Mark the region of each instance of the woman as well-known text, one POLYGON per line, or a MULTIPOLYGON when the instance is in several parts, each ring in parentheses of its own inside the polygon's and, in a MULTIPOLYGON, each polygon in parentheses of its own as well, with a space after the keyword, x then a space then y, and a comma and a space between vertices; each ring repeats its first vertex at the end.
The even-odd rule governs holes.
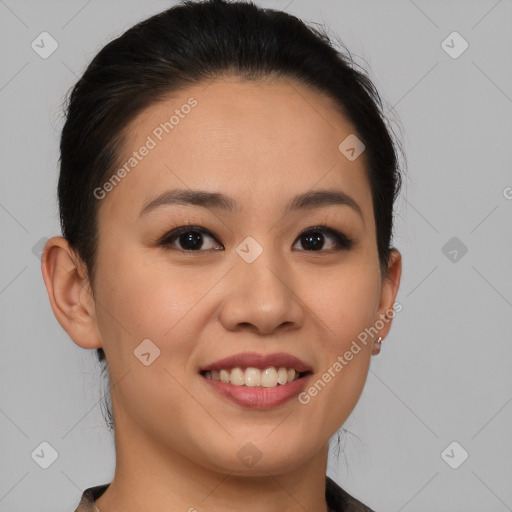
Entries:
POLYGON ((109 375, 117 465, 112 482, 85 490, 77 511, 273 511, 370 511, 326 476, 329 440, 345 422, 361 395, 370 363, 390 329, 401 272, 401 253, 391 246, 393 206, 401 184, 395 143, 382 115, 379 96, 368 77, 332 47, 327 37, 290 15, 248 4, 214 0, 181 4, 141 22, 99 51, 71 93, 61 140, 61 164, 58 188, 63 236, 48 240, 42 257, 42 271, 55 317, 78 346, 96 350, 109 375))

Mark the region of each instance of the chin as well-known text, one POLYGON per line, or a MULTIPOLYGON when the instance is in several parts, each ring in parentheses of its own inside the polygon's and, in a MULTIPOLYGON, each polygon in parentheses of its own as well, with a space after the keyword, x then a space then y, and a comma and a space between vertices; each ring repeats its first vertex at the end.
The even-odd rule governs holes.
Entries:
MULTIPOLYGON (((205 447, 199 462, 210 469, 223 473, 239 476, 268 477, 269 473, 273 475, 283 474, 294 470, 313 456, 304 444, 304 433, 303 430, 296 442, 290 445, 290 437, 284 438, 283 436, 270 440, 268 436, 272 429, 265 428, 265 433, 260 436, 250 435, 238 436, 239 441, 231 437, 229 442, 222 444, 213 442, 205 447), (220 447, 212 452, 212 446, 220 447)), ((200 453, 201 448, 197 447, 200 453)), ((318 452, 319 448, 313 451, 318 452)))

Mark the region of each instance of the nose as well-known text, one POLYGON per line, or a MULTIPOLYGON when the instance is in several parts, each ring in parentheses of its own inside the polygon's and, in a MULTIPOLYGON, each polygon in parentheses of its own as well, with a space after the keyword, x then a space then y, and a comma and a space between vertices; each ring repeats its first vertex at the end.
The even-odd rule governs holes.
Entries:
POLYGON ((234 267, 228 274, 223 300, 220 309, 220 321, 224 328, 230 331, 248 330, 260 334, 269 334, 279 331, 295 330, 301 327, 304 320, 304 308, 303 303, 294 290, 296 283, 296 278, 291 268, 282 262, 278 262, 271 256, 270 251, 264 251, 253 263, 247 263, 236 255, 234 267))

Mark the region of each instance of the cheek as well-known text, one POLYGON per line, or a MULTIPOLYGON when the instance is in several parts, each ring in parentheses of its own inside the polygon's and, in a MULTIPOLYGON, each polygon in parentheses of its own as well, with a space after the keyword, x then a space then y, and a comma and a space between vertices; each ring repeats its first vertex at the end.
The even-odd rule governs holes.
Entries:
POLYGON ((183 375, 189 373, 194 360, 193 355, 206 323, 215 313, 216 303, 214 287, 226 271, 205 267, 201 270, 196 266, 183 266, 171 265, 164 254, 159 258, 148 260, 142 251, 116 249, 118 257, 103 261, 98 274, 98 301, 102 306, 98 311, 98 323, 104 344, 111 355, 110 362, 111 368, 118 376, 128 369, 140 371, 140 363, 134 356, 134 352, 144 339, 150 339, 160 351, 157 367, 164 365, 183 375))
POLYGON ((134 336, 160 339, 174 327, 200 299, 206 282, 201 283, 199 278, 190 273, 184 273, 182 269, 153 262, 149 264, 141 254, 131 249, 131 251, 117 251, 118 257, 103 264, 101 268, 101 282, 97 285, 99 301, 103 301, 104 305, 113 318, 104 318, 108 324, 116 320, 129 332, 134 336))
POLYGON ((308 305, 322 321, 331 341, 331 349, 335 348, 341 350, 367 328, 371 325, 375 318, 380 298, 380 275, 377 268, 372 265, 364 265, 358 266, 353 265, 320 277, 316 280, 315 293, 308 291, 306 296, 308 305))
POLYGON ((97 286, 98 310, 98 323, 109 361, 109 368, 113 382, 122 381, 114 393, 132 415, 150 418, 156 426, 160 421, 168 428, 179 425, 179 418, 186 416, 186 409, 191 407, 190 397, 178 383, 185 382, 190 369, 187 365, 194 350, 194 343, 203 325, 198 321, 195 307, 215 280, 211 275, 206 283, 202 276, 191 271, 186 273, 181 269, 154 263, 149 265, 141 253, 134 251, 124 251, 118 248, 116 258, 98 260, 97 286), (154 344, 160 351, 157 357, 147 366, 136 356, 142 352, 139 346, 150 352, 151 360, 155 352, 154 344), (146 339, 150 339, 153 344, 140 345, 146 339), (171 400, 174 408, 165 409, 171 400))

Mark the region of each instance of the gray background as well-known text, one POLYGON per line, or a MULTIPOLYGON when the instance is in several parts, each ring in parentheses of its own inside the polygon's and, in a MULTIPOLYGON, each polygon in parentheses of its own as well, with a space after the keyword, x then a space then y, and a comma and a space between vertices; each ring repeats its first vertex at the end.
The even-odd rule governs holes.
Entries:
MULTIPOLYGON (((398 202, 395 243, 403 255, 404 270, 398 300, 403 305, 379 356, 373 359, 364 394, 345 426, 351 433, 344 438, 340 459, 332 455, 327 473, 354 495, 378 511, 512 511, 512 380, 511 363, 512 263, 512 178, 510 153, 512 128, 512 0, 490 1, 353 1, 259 0, 260 5, 284 9, 308 21, 327 23, 331 34, 337 34, 373 78, 391 113, 399 121, 408 162, 407 179, 398 202), (454 440, 469 453, 468 459, 455 470, 440 455, 454 440), (470 44, 458 58, 450 57, 440 44, 455 30, 470 44)), ((0 413, 1 442, 0 511, 72 511, 77 505, 82 489, 111 481, 114 468, 113 443, 101 416, 99 375, 94 353, 77 347, 59 326, 49 305, 37 255, 38 241, 59 233, 56 194, 59 131, 62 125, 61 105, 68 90, 102 46, 138 21, 175 3, 168 1, 40 1, 0 0, 0 106, 2 115, 0 125, 0 223, 2 238, 0 269, 1 360, 0 413), (30 46, 42 31, 48 31, 60 46, 48 59, 42 59, 30 46), (30 454, 45 440, 58 451, 58 459, 46 470, 35 463, 30 454)), ((460 461, 461 447, 447 452, 452 465, 460 461)), ((460 41, 453 42, 453 52, 461 48, 460 41)))

